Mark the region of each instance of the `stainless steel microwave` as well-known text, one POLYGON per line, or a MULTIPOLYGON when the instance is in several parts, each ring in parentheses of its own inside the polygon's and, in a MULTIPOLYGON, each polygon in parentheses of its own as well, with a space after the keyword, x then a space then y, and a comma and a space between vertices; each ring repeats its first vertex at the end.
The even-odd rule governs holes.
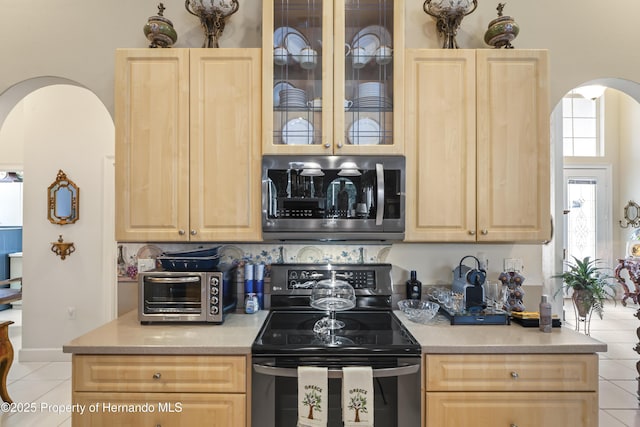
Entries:
POLYGON ((224 271, 208 272, 187 272, 155 271, 143 272, 138 275, 139 293, 139 303, 138 318, 141 323, 162 322, 188 322, 223 323, 225 315, 236 308, 235 281, 235 269, 224 269, 224 271))
POLYGON ((405 158, 401 156, 311 156, 271 155, 262 157, 262 221, 263 239, 270 240, 403 240, 405 228, 405 158))

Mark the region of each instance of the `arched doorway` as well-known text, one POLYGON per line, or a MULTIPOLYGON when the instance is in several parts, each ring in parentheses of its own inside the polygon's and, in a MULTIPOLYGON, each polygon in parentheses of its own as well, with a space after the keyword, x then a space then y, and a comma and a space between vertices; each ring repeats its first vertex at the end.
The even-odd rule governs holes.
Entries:
POLYGON ((61 352, 62 345, 71 339, 115 317, 115 245, 113 229, 113 186, 114 130, 113 120, 102 102, 95 94, 76 82, 56 77, 40 77, 18 83, 0 95, 0 167, 7 157, 2 154, 7 145, 20 146, 22 158, 15 161, 15 149, 12 163, 20 163, 24 172, 23 273, 22 349, 18 353, 19 361, 46 361, 65 360, 69 357, 61 352), (61 168, 80 188, 80 219, 76 224, 62 226, 52 224, 46 220, 46 188, 52 183, 61 168), (63 261, 50 251, 51 243, 62 234, 65 241, 74 241, 76 252, 63 261))
MULTIPOLYGON (((591 205, 599 223, 593 223, 592 242, 597 242, 598 236, 608 236, 606 242, 602 242, 602 237, 592 251, 597 257, 605 260, 605 267, 613 268, 616 259, 624 256, 627 240, 632 231, 619 228, 618 221, 622 218, 624 205, 631 199, 640 200, 640 192, 635 184, 640 178, 636 165, 640 162, 640 147, 636 142, 640 136, 640 127, 635 123, 640 123, 640 83, 616 78, 601 78, 578 84, 576 88, 591 85, 603 85, 606 89, 604 93, 598 100, 601 115, 599 132, 603 139, 603 152, 597 156, 563 157, 563 128, 562 99, 554 108, 551 117, 552 161, 552 189, 554 210, 553 214, 555 229, 554 238, 550 245, 543 249, 543 260, 546 278, 563 270, 563 258, 570 259, 565 253, 568 222, 567 213, 570 209, 565 199, 568 182, 587 188, 595 196, 599 191, 600 195, 591 205)), ((554 293, 561 285, 559 279, 551 280, 549 292, 554 293)), ((553 311, 562 312, 562 302, 557 297, 553 311)), ((581 204, 572 199, 571 204, 575 207, 581 204)), ((567 91, 569 95, 575 87, 567 91)))

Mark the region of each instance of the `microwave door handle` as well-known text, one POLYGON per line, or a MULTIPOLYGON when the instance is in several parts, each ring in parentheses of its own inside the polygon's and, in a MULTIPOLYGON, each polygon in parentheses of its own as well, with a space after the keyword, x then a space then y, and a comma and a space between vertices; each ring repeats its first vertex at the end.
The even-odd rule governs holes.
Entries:
POLYGON ((385 187, 384 178, 384 166, 380 163, 376 163, 377 187, 377 200, 376 217, 376 221, 375 225, 379 226, 383 224, 384 210, 385 199, 384 192, 384 185, 385 187))
POLYGON ((267 218, 270 213, 270 202, 271 198, 269 192, 270 188, 268 179, 264 179, 262 182, 262 201, 261 199, 262 205, 262 210, 263 218, 267 218))
POLYGON ((145 282, 166 283, 185 283, 200 282, 200 276, 193 276, 191 277, 145 277, 145 282))

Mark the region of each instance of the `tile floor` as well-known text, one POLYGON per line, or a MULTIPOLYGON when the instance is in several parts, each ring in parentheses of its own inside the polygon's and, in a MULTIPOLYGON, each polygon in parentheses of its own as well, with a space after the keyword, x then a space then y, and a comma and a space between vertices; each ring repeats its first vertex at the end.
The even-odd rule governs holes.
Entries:
MULTIPOLYGON (((640 357, 633 349, 638 342, 636 330, 640 325, 640 321, 633 315, 638 309, 638 305, 630 304, 626 307, 619 304, 605 306, 604 321, 594 316, 591 326, 591 336, 608 344, 608 352, 600 354, 600 427, 640 427, 640 408, 636 394, 638 387, 636 365, 640 357)), ((70 413, 63 411, 56 413, 56 405, 71 404, 71 369, 70 362, 56 362, 46 363, 17 361, 18 350, 21 346, 21 310, 17 309, 0 311, 0 320, 12 320, 16 323, 10 326, 10 337, 17 356, 8 375, 8 390, 14 402, 27 403, 35 402, 37 410, 33 413, 0 414, 0 427, 46 427, 71 426, 70 413), (43 411, 42 404, 49 405, 43 411)), ((568 304, 566 327, 573 327, 573 310, 568 304)))

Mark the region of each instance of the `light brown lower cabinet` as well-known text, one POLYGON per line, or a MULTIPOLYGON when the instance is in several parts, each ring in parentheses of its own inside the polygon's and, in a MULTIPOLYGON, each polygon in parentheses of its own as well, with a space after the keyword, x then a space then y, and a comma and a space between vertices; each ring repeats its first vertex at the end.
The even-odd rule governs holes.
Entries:
POLYGON ((84 426, 213 426, 217 427, 236 426, 247 426, 249 418, 247 391, 246 356, 154 356, 132 355, 73 355, 72 388, 72 403, 76 406, 72 418, 73 427, 84 426))
POLYGON ((598 356, 594 354, 511 354, 507 355, 425 355, 425 427, 445 426, 504 427, 551 426, 564 427, 570 425, 589 427, 598 425, 598 356))

